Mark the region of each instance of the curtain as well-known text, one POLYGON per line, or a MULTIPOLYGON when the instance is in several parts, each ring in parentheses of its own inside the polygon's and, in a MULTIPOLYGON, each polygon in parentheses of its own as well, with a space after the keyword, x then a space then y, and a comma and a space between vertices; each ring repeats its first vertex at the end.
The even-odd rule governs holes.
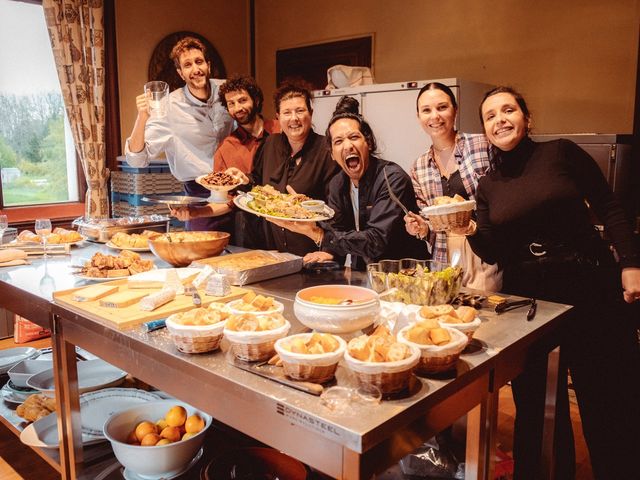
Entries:
POLYGON ((104 65, 105 59, 103 19, 104 15, 103 0, 42 0, 44 12, 64 101, 67 115, 70 123, 75 145, 87 182, 87 190, 85 198, 85 218, 105 218, 109 216, 108 185, 109 172, 106 166, 105 143, 105 92, 104 65))

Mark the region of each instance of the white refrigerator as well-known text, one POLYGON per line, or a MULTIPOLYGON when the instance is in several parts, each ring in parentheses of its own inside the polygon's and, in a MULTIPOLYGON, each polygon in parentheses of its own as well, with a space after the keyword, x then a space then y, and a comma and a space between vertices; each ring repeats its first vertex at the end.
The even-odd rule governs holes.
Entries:
POLYGON ((379 157, 397 163, 409 172, 417 157, 426 151, 431 144, 429 137, 422 129, 417 120, 416 100, 419 90, 425 85, 431 82, 440 82, 451 88, 458 102, 458 113, 456 124, 458 130, 467 133, 481 133, 482 129, 478 113, 479 104, 483 96, 493 86, 454 78, 439 79, 368 85, 359 87, 313 91, 313 125, 316 132, 324 135, 329 121, 339 99, 345 95, 352 96, 360 102, 361 113, 371 126, 377 141, 379 157))

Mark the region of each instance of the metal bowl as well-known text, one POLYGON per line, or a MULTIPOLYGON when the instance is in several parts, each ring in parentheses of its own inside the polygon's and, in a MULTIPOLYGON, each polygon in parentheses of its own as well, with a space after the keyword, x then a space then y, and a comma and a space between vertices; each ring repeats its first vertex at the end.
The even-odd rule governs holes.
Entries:
POLYGON ((166 234, 149 241, 149 246, 152 252, 158 257, 168 263, 176 267, 184 267, 190 265, 193 261, 216 256, 220 254, 229 242, 230 234, 225 232, 210 231, 208 232, 182 232, 166 234), (169 237, 173 241, 166 241, 169 237), (193 240, 189 239, 193 236, 193 240))

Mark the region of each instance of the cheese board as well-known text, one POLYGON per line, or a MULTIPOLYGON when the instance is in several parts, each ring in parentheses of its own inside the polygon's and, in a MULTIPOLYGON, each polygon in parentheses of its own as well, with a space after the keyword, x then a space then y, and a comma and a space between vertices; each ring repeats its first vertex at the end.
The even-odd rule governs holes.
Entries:
MULTIPOLYGON (((177 295, 175 299, 151 311, 140 310, 140 301, 121 307, 114 307, 115 303, 104 302, 110 297, 103 297, 90 301, 76 301, 77 292, 87 287, 78 287, 71 289, 58 291, 53 293, 53 298, 55 303, 68 307, 74 311, 89 318, 108 322, 119 328, 128 328, 149 321, 167 317, 172 314, 188 310, 194 307, 192 295, 177 295), (107 303, 113 306, 102 306, 107 303)), ((204 290, 197 290, 204 307, 213 302, 227 302, 241 297, 250 290, 243 288, 232 286, 231 291, 228 295, 221 297, 207 295, 204 290)), ((118 291, 110 295, 126 294, 126 292, 136 292, 140 297, 160 291, 160 288, 130 289, 126 279, 122 279, 102 284, 103 285, 118 286, 118 291)))

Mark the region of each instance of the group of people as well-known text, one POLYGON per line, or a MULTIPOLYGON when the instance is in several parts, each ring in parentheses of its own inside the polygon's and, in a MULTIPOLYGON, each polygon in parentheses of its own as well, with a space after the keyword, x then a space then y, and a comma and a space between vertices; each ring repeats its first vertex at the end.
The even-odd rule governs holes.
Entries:
MULTIPOLYGON (((138 116, 126 149, 128 163, 140 167, 163 152, 175 177, 184 182, 186 194, 208 197, 194 181, 197 176, 224 169, 249 185, 271 185, 282 192, 297 192, 325 201, 336 212, 333 220, 317 223, 271 220, 267 222, 234 210, 232 202, 180 209, 173 212, 192 229, 230 228, 235 225, 236 243, 255 248, 275 248, 304 256, 304 262, 336 261, 343 266, 348 255, 351 268, 363 270, 370 261, 408 257, 450 261, 453 255, 463 263, 466 286, 574 305, 572 320, 566 322, 561 343, 561 367, 570 369, 595 476, 599 479, 631 478, 635 469, 631 463, 640 451, 636 435, 640 422, 639 366, 637 310, 640 293, 640 252, 624 213, 592 157, 568 140, 535 143, 529 138, 531 115, 523 96, 507 86, 488 91, 479 108, 484 134, 467 134, 454 130, 458 105, 452 91, 441 83, 430 83, 421 89, 416 100, 417 118, 432 144, 416 161, 409 176, 399 165, 376 156, 376 140, 355 99, 344 97, 339 103, 323 137, 312 130, 312 96, 306 88, 291 83, 280 86, 275 95, 276 122, 262 119, 263 95, 253 78, 235 76, 219 87, 210 79, 205 47, 196 39, 188 38, 178 42, 171 56, 186 86, 171 93, 168 116, 150 120, 144 94, 137 98, 138 116), (444 233, 431 231, 429 223, 415 212, 432 204, 436 197, 457 195, 477 201, 476 215, 468 227, 444 233), (609 246, 593 228, 590 213, 595 212, 617 254, 617 262, 609 246), (409 211, 407 215, 392 199, 384 178, 409 211)), ((525 372, 512 382, 517 410, 514 445, 515 479, 538 478, 540 465, 547 351, 530 354, 525 372)), ((568 479, 575 477, 575 460, 567 394, 567 376, 561 374, 556 419, 555 445, 557 478, 568 479)))

